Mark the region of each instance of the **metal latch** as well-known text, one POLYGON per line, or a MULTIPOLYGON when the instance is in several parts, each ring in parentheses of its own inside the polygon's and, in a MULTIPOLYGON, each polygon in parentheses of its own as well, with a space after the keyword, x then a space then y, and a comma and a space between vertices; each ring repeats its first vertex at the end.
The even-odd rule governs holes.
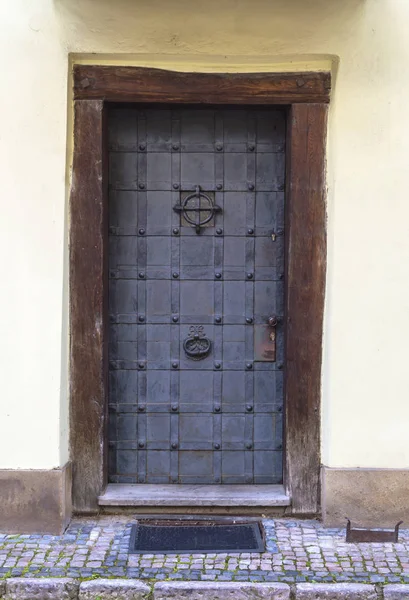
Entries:
POLYGON ((277 231, 273 231, 271 234, 271 238, 273 242, 275 242, 277 237, 280 236, 282 236, 284 234, 284 230, 282 229, 278 229, 277 231))

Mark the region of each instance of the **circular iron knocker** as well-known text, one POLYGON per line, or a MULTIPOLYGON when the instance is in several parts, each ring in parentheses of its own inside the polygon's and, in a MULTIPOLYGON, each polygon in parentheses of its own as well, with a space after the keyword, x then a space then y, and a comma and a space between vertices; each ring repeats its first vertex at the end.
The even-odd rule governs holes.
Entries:
POLYGON ((196 233, 200 233, 202 228, 213 219, 215 214, 221 211, 221 207, 214 204, 212 198, 207 194, 201 191, 199 184, 195 188, 195 192, 186 196, 181 204, 174 206, 174 210, 183 214, 185 220, 193 227, 195 227, 196 233), (194 201, 194 205, 189 206, 189 202, 194 201), (201 217, 204 212, 204 218, 201 217))
POLYGON ((203 326, 191 326, 189 329, 189 336, 184 340, 183 345, 184 350, 187 357, 193 360, 201 360, 208 356, 211 350, 211 342, 205 335, 203 326))

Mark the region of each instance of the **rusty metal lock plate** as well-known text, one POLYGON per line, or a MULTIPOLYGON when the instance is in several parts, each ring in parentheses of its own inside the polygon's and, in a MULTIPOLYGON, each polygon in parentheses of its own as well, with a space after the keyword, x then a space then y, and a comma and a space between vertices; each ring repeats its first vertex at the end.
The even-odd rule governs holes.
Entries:
POLYGON ((254 360, 261 362, 276 362, 276 329, 268 325, 254 325, 254 360))

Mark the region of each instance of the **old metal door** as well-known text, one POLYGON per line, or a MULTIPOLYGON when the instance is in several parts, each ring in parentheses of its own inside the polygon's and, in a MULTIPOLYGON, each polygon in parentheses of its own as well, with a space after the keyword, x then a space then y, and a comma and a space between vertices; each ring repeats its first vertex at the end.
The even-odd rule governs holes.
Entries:
POLYGON ((109 279, 110 338, 109 343, 109 480, 114 483, 266 484, 282 482, 283 330, 283 226, 285 159, 285 113, 280 110, 221 108, 145 108, 111 108, 109 119, 110 178, 109 279))

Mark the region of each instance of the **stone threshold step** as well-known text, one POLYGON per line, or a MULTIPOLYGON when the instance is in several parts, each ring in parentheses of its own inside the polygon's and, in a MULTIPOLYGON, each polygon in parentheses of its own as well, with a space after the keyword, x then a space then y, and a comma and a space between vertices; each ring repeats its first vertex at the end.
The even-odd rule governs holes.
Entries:
POLYGON ((148 506, 153 507, 158 506, 178 507, 185 506, 218 507, 252 507, 256 506, 265 507, 285 507, 291 504, 289 496, 285 493, 283 485, 164 485, 142 484, 108 484, 106 490, 98 499, 100 506, 148 506))

